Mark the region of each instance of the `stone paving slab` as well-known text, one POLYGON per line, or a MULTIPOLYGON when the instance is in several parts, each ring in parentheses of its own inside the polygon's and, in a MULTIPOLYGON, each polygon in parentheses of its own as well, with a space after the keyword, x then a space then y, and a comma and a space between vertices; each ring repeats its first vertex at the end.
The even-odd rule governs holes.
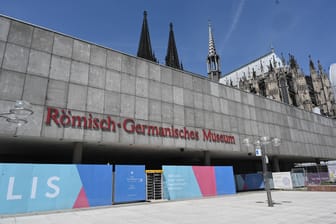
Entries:
POLYGON ((66 211, 60 211, 52 213, 45 213, 13 216, 9 217, 1 217, 0 224, 55 224, 59 223, 66 224, 82 223, 84 224, 125 223, 130 224, 135 223, 158 224, 181 223, 185 224, 206 223, 246 223, 261 224, 265 223, 280 224, 284 223, 307 224, 314 224, 318 223, 329 224, 336 224, 336 192, 330 192, 285 191, 273 191, 272 196, 275 203, 274 207, 267 207, 266 194, 263 190, 256 192, 240 193, 235 195, 180 201, 171 201, 118 205, 93 209, 85 209, 66 211))

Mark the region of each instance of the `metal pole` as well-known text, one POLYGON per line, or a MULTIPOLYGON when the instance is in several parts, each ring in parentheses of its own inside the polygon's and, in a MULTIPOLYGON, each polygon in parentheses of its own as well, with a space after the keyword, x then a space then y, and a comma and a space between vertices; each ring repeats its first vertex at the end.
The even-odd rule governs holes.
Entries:
POLYGON ((115 175, 115 164, 113 164, 112 167, 112 205, 116 204, 115 203, 115 184, 116 186, 115 182, 115 178, 116 180, 115 175))
POLYGON ((273 207, 273 203, 271 195, 270 187, 269 182, 269 180, 267 176, 267 169, 265 148, 266 146, 265 144, 261 144, 262 156, 262 166, 263 170, 264 184, 267 195, 268 205, 269 207, 273 207))

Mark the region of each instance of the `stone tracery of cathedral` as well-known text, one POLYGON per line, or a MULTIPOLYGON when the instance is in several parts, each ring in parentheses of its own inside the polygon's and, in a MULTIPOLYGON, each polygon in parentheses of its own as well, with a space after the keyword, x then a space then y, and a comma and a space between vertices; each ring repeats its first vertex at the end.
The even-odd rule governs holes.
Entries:
POLYGON ((289 64, 285 63, 283 66, 278 67, 270 60, 269 70, 257 76, 254 73, 249 79, 245 77, 240 78, 238 85, 236 87, 246 91, 292 105, 308 111, 312 111, 318 109, 321 114, 330 117, 336 117, 336 107, 335 100, 330 81, 327 74, 323 69, 319 61, 318 62, 318 69, 316 69, 312 60, 309 56, 310 71, 310 75, 307 77, 299 67, 293 55, 289 55, 289 64))

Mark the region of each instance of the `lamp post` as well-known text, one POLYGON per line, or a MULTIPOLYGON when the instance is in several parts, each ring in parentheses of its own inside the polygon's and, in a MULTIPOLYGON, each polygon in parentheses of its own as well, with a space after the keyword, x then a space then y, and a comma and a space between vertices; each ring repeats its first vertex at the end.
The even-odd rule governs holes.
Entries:
MULTIPOLYGON (((278 147, 280 144, 280 139, 276 138, 274 138, 271 140, 270 141, 270 137, 266 136, 262 136, 255 141, 254 144, 256 148, 256 154, 260 152, 257 151, 261 150, 262 167, 263 171, 263 175, 265 190, 267 194, 267 198, 268 204, 269 207, 273 207, 273 203, 271 193, 269 179, 267 175, 267 167, 268 159, 266 153, 266 145, 270 143, 271 142, 273 146, 278 147)), ((247 138, 246 138, 244 139, 243 140, 243 144, 247 146, 247 147, 251 145, 250 142, 251 141, 247 138)), ((261 155, 256 155, 258 156, 260 156, 261 155)))
POLYGON ((10 109, 9 112, 0 114, 0 118, 2 118, 6 119, 6 121, 11 123, 15 123, 19 126, 28 123, 27 118, 31 115, 33 114, 33 110, 31 109, 31 105, 29 102, 21 100, 17 100, 14 105, 14 108, 10 109))

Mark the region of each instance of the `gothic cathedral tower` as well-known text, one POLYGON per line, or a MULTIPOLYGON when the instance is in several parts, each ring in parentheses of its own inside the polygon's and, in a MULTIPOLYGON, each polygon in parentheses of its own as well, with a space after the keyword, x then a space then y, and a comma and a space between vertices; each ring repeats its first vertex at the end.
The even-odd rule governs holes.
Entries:
POLYGON ((166 65, 177 69, 183 70, 183 66, 182 63, 180 63, 177 51, 177 49, 174 35, 173 28, 173 24, 171 23, 170 22, 169 27, 170 27, 168 43, 167 52, 165 59, 166 65))
POLYGON ((152 52, 151 42, 150 38, 148 25, 147 18, 147 13, 148 12, 144 11, 144 15, 142 27, 139 44, 137 55, 139 57, 152 61, 157 62, 157 60, 153 51, 152 52))

